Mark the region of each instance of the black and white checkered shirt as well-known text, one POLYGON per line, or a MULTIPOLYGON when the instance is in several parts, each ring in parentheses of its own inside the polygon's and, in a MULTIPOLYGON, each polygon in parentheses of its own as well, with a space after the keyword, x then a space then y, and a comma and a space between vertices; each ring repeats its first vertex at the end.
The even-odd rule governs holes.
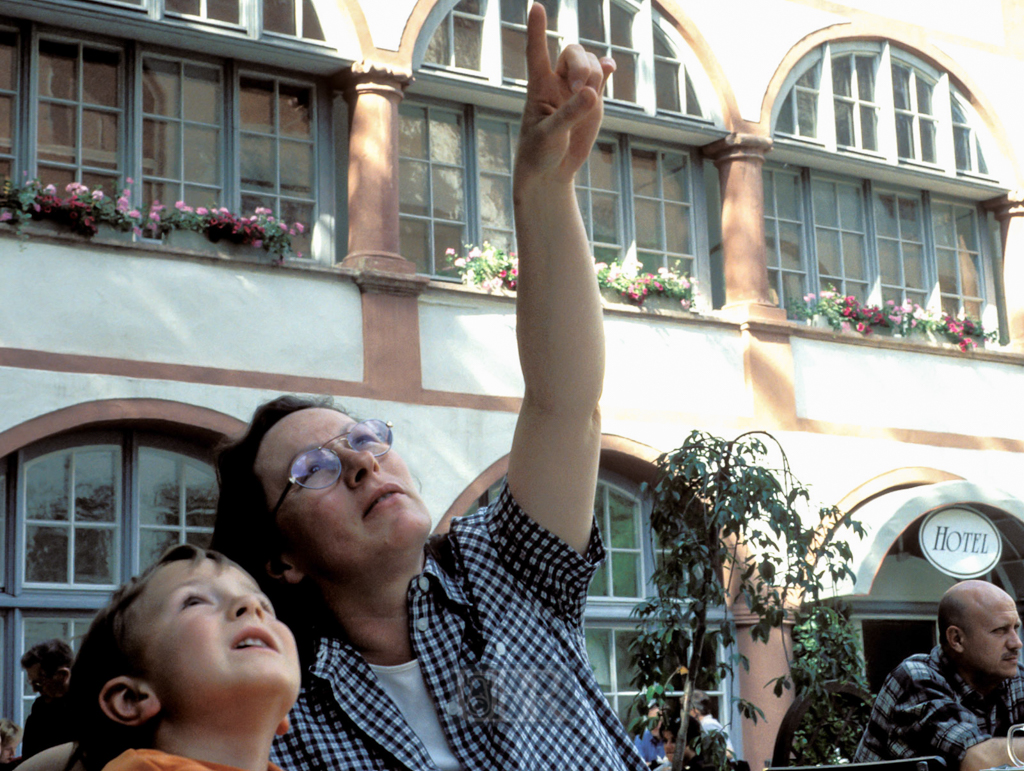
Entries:
POLYGON ((1007 680, 985 697, 977 692, 957 672, 955 666, 937 646, 928 654, 916 654, 905 660, 888 676, 875 702, 869 723, 854 756, 854 763, 936 755, 944 757, 948 768, 955 771, 969 748, 992 737, 1005 736, 1010 725, 1024 721, 1024 670, 1018 662, 1018 674, 1007 680))
MULTIPOLYGON (((411 582, 407 595, 411 642, 450 748, 466 771, 566 769, 647 769, 599 687, 587 659, 583 631, 583 613, 589 581, 605 555, 596 527, 585 557, 527 517, 505 487, 494 504, 477 514, 452 522, 446 559, 427 558, 423 573, 411 582)), ((426 750, 363 659, 344 638, 320 638, 308 679, 291 714, 291 730, 275 743, 271 757, 286 771, 398 769, 436 769, 426 750)))

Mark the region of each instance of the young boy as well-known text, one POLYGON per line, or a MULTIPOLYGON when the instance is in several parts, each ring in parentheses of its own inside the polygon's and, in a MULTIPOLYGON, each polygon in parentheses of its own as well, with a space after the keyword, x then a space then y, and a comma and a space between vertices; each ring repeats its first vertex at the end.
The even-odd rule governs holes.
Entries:
POLYGON ((79 723, 77 753, 88 771, 189 770, 236 768, 246 771, 268 771, 270 747, 275 735, 288 731, 287 715, 299 692, 300 676, 297 652, 291 631, 275 618, 271 605, 248 573, 219 554, 183 544, 166 552, 157 563, 116 593, 109 604, 94 620, 81 646, 73 669, 71 695, 79 723))
POLYGON ((15 762, 15 750, 22 740, 23 733, 23 729, 8 718, 4 718, 0 720, 0 771, 9 767, 12 768, 17 765, 15 762))

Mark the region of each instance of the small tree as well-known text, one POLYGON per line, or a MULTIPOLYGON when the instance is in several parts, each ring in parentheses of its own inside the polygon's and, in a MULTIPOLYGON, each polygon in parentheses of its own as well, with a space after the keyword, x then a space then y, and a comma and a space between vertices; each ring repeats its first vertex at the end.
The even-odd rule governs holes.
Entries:
MULTIPOLYGON (((799 599, 816 602, 827 582, 833 584, 852 575, 848 563, 853 555, 847 542, 834 538, 839 528, 850 527, 862 537, 862 527, 834 508, 822 508, 806 527, 800 510, 808 508, 809 491, 792 476, 787 458, 777 440, 765 432, 749 432, 729 441, 695 430, 680 448, 657 458, 658 475, 653 485, 642 486, 653 502, 651 520, 658 562, 653 578, 658 595, 634 609, 640 631, 631 648, 636 675, 638 712, 645 716, 649 701, 663 702, 676 681, 682 680, 679 738, 672 771, 681 770, 688 726, 691 696, 696 679, 713 685, 732 670, 733 662, 749 667, 743 655, 721 664, 701 665, 705 646, 721 644, 729 648, 735 641, 735 626, 728 614, 713 632, 708 630, 708 611, 725 606, 728 591, 758 619, 751 630, 754 640, 768 641, 771 631, 792 616, 793 603, 799 599), (778 468, 768 467, 770 445, 778 468)), ((698 748, 706 765, 725 768, 724 740, 708 735, 698 748)), ((755 721, 763 712, 754 704, 742 699, 737 701, 740 714, 755 721)), ((774 683, 777 696, 790 685, 784 678, 774 683)), ((632 727, 639 727, 644 718, 637 718, 632 727)))

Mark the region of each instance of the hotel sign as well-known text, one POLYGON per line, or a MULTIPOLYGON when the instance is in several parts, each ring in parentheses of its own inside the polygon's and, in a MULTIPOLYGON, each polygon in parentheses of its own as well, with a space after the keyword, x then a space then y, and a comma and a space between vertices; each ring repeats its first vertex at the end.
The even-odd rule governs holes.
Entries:
POLYGON ((921 549, 929 562, 942 573, 960 579, 976 578, 990 572, 999 561, 1001 554, 1001 535, 989 519, 980 513, 966 508, 947 508, 930 513, 921 525, 919 536, 921 549))

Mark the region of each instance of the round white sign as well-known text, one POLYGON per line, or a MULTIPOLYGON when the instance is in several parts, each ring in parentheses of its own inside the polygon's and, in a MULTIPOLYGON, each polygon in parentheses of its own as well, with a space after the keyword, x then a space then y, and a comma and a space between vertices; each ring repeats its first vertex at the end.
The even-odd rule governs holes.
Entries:
POLYGON ((946 575, 962 579, 973 578, 983 575, 993 569, 1000 559, 1002 546, 1000 533, 988 518, 978 512, 964 508, 947 508, 932 512, 927 516, 920 528, 919 541, 924 555, 931 564, 946 575))

